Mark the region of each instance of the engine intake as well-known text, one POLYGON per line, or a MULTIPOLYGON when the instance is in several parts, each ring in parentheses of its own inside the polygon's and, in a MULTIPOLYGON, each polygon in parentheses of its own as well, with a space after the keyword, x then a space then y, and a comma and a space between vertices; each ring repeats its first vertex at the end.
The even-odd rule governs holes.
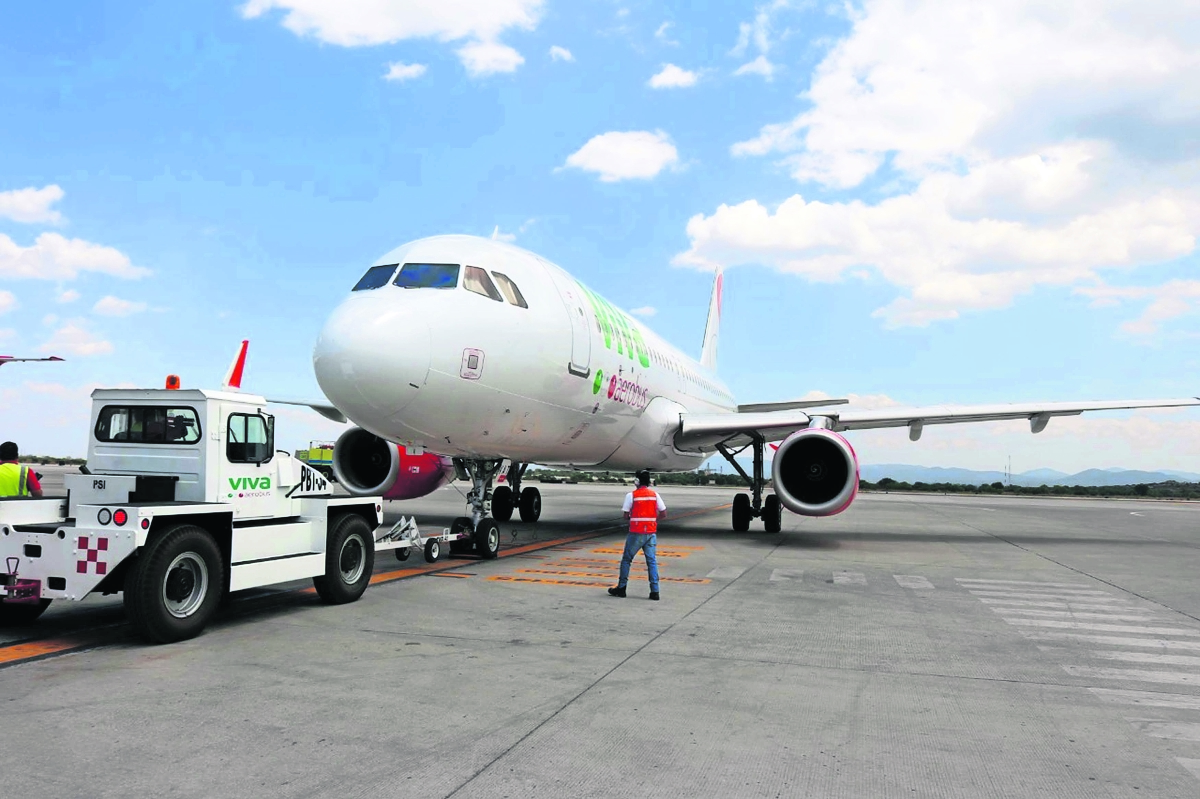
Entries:
POLYGON ((400 458, 397 446, 361 428, 355 427, 341 434, 334 446, 332 467, 337 480, 347 491, 356 496, 372 495, 385 493, 396 483, 400 470, 400 458))
POLYGON ((775 493, 785 507, 797 514, 817 517, 834 515, 846 509, 856 497, 859 481, 858 462, 852 446, 845 438, 831 431, 818 428, 808 428, 792 434, 779 447, 772 462, 772 475, 775 493))

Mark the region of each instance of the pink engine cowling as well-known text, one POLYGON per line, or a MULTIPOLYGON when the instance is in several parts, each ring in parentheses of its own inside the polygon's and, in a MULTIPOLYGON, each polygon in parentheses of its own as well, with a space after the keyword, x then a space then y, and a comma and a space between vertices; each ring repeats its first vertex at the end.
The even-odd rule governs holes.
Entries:
POLYGON ((412 499, 427 495, 448 481, 453 475, 452 463, 449 458, 430 453, 410 456, 404 448, 382 439, 367 431, 356 427, 344 432, 335 444, 332 467, 338 482, 352 495, 382 495, 384 499, 397 500, 412 499))
POLYGON ((834 515, 846 509, 856 497, 859 483, 858 461, 852 446, 845 438, 829 430, 818 428, 808 428, 793 433, 777 449, 771 466, 774 490, 784 507, 800 515, 817 517, 834 515))

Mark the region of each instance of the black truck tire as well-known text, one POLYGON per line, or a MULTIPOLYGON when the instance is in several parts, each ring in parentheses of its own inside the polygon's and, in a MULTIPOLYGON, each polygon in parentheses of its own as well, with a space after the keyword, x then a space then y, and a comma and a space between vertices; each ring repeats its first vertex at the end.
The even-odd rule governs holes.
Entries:
POLYGON ((170 643, 193 638, 202 631, 218 608, 226 581, 224 558, 211 534, 197 525, 182 524, 171 528, 156 536, 143 548, 127 573, 124 591, 124 603, 131 622, 139 635, 153 643, 170 643))
POLYGON ((343 604, 358 600, 369 585, 374 566, 374 539, 370 525, 359 515, 351 513, 331 519, 327 537, 326 570, 324 575, 313 578, 314 587, 321 598, 328 604, 343 604))

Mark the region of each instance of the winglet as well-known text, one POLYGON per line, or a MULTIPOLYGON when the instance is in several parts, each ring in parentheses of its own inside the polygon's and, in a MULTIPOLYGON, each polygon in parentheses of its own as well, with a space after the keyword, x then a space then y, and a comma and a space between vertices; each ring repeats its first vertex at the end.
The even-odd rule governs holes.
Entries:
POLYGON ((240 390, 241 384, 248 347, 248 340, 243 340, 238 354, 231 364, 224 381, 223 385, 224 389, 240 390))
POLYGON ((713 287, 703 341, 700 364, 710 370, 715 372, 717 365, 718 342, 723 296, 723 268, 718 266, 715 275, 713 287))

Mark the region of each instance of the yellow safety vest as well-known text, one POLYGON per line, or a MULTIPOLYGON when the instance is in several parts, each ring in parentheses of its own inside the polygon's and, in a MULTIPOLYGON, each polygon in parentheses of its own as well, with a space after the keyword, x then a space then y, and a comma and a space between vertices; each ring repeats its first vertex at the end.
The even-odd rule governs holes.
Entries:
POLYGON ((0 497, 30 496, 28 485, 28 468, 14 463, 0 464, 0 497))

